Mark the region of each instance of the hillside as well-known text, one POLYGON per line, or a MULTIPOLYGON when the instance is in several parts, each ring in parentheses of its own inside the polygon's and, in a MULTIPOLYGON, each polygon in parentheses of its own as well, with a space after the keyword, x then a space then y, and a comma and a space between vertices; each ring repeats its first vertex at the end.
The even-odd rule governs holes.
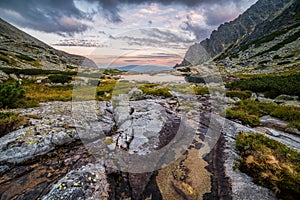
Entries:
POLYGON ((299 51, 300 43, 299 38, 300 34, 300 2, 295 0, 261 0, 255 4, 233 21, 220 25, 218 29, 212 32, 210 38, 195 44, 189 48, 181 65, 184 66, 191 64, 197 65, 203 63, 211 58, 220 65, 226 67, 229 71, 240 72, 246 72, 253 69, 258 70, 259 73, 268 73, 288 67, 295 67, 299 61, 299 51))
POLYGON ((82 56, 75 55, 71 54, 61 51, 55 49, 33 37, 20 30, 8 23, 0 19, 0 66, 5 67, 32 68, 39 68, 47 70, 59 70, 72 69, 81 65, 88 67, 96 67, 95 63, 89 59, 82 56))

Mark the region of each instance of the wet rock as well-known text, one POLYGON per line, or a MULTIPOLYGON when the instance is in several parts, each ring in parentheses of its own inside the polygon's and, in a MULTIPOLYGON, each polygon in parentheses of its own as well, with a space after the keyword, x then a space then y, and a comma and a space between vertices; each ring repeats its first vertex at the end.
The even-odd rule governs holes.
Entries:
POLYGON ((173 182, 172 180, 172 185, 176 191, 177 192, 185 199, 188 200, 196 200, 197 198, 197 194, 194 188, 193 188, 188 184, 187 183, 175 180, 173 182))

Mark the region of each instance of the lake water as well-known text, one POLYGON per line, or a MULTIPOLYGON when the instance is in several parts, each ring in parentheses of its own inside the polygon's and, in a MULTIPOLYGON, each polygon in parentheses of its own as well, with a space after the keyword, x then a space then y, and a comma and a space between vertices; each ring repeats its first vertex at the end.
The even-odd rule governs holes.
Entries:
POLYGON ((183 76, 176 76, 171 74, 161 73, 159 74, 151 75, 147 74, 143 74, 127 75, 122 75, 120 80, 124 80, 140 82, 146 81, 154 83, 174 82, 179 83, 185 83, 185 80, 183 76))

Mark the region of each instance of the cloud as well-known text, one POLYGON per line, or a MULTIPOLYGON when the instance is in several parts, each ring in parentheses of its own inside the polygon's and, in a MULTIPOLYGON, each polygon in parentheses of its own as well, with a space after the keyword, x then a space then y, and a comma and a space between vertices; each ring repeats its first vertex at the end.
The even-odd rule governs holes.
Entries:
POLYGON ((163 30, 156 28, 152 28, 150 29, 144 29, 136 30, 133 34, 131 31, 129 35, 114 36, 110 35, 109 38, 112 40, 121 41, 125 42, 130 46, 146 46, 151 47, 166 48, 185 49, 195 41, 193 39, 189 39, 188 37, 177 34, 168 30, 163 30))
MULTIPOLYGON (((155 5, 163 5, 167 6, 172 5, 179 5, 194 9, 201 5, 209 8, 217 4, 221 6, 221 8, 225 5, 235 5, 237 9, 250 2, 247 0, 166 0, 28 0, 24 1, 16 0, 0 0, 0 16, 8 21, 20 26, 44 32, 59 34, 65 36, 72 36, 76 33, 81 33, 86 31, 90 28, 93 21, 93 17, 98 14, 102 15, 108 22, 116 23, 120 23, 124 20, 119 11, 126 9, 130 11, 133 5, 149 5, 150 10, 143 10, 146 12, 155 12, 155 5)), ((219 13, 207 8, 207 15, 206 22, 212 25, 216 24, 225 19, 232 17, 232 14, 228 15, 225 11, 219 13)), ((205 34, 204 30, 200 30, 195 24, 185 23, 185 29, 196 33, 197 29, 201 31, 205 34)), ((148 25, 152 25, 152 20, 148 20, 148 25)), ((250 0, 254 2, 256 0, 250 0)))
POLYGON ((205 21, 207 25, 212 26, 216 26, 220 25, 220 24, 231 20, 237 17, 239 13, 243 10, 243 7, 237 6, 240 4, 236 4, 231 3, 224 5, 215 5, 211 7, 206 7, 204 10, 205 21))
POLYGON ((0 3, 0 16, 6 19, 11 22, 23 27, 31 28, 37 30, 45 32, 50 32, 59 34, 64 35, 72 35, 75 33, 83 32, 88 29, 88 25, 82 22, 81 19, 86 19, 89 17, 78 9, 77 9, 72 1, 49 0, 45 1, 35 0, 26 0, 26 2, 17 0, 2 0, 0 3), (18 16, 16 19, 16 13, 18 16))
POLYGON ((181 29, 185 31, 187 31, 193 34, 198 42, 207 37, 208 37, 212 29, 201 26, 197 24, 192 21, 189 15, 187 15, 187 19, 185 21, 184 20, 180 26, 181 29))

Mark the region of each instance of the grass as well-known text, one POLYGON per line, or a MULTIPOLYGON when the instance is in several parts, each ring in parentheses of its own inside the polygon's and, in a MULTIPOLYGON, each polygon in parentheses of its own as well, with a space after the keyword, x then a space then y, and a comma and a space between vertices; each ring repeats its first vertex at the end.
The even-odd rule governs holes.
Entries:
POLYGON ((19 128, 20 126, 25 125, 29 122, 21 116, 17 114, 10 112, 0 112, 0 137, 4 136, 4 135, 13 131, 19 128))
POLYGON ((34 107, 39 105, 37 104, 41 102, 58 101, 69 101, 72 99, 72 95, 73 87, 71 86, 66 87, 66 86, 49 87, 34 83, 30 83, 22 86, 25 92, 25 98, 23 101, 23 105, 26 107, 34 107))
POLYGON ((290 148, 283 144, 268 138, 260 134, 256 134, 240 133, 236 139, 236 148, 241 157, 239 160, 238 168, 243 172, 254 178, 255 183, 273 190, 279 198, 290 200, 299 198, 300 194, 300 153, 290 148))

